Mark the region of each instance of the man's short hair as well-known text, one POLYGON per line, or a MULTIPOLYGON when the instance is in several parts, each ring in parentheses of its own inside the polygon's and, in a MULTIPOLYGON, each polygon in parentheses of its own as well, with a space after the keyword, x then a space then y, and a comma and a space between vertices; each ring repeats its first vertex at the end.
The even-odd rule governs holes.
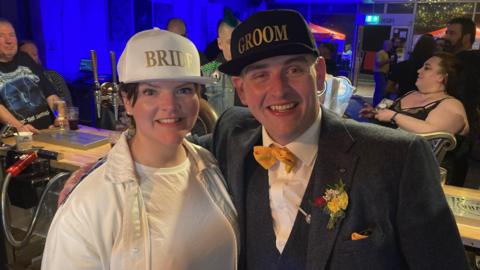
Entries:
POLYGON ((0 18, 0 24, 8 24, 12 26, 13 28, 13 25, 8 19, 1 17, 0 18))
POLYGON ((234 29, 234 28, 240 24, 240 21, 235 17, 231 11, 227 10, 225 10, 224 13, 225 13, 223 18, 219 20, 218 24, 217 25, 217 34, 220 34, 221 29, 224 27, 229 27, 234 29))
POLYGON ((218 24, 217 30, 217 34, 219 37, 221 32, 224 27, 229 27, 233 29, 236 27, 234 25, 233 27, 231 26, 227 23, 222 20, 220 20, 218 24))
POLYGON ((167 22, 167 28, 173 23, 181 23, 185 25, 185 23, 183 19, 179 18, 170 18, 167 22))
POLYGON ((182 33, 177 33, 179 34, 185 37, 186 37, 187 33, 186 24, 184 20, 180 18, 174 17, 175 18, 170 18, 167 23, 166 29, 169 31, 172 31, 171 26, 174 25, 178 26, 179 25, 183 25, 184 31, 186 32, 182 33))
POLYGON ((26 39, 24 40, 20 40, 22 41, 18 42, 18 46, 19 48, 23 46, 24 45, 31 44, 35 46, 36 47, 37 47, 34 41, 26 39))
POLYGON ((462 37, 467 34, 470 34, 470 43, 472 44, 475 42, 476 28, 475 22, 468 18, 462 17, 458 17, 451 20, 447 23, 448 25, 455 24, 460 24, 462 29, 462 37))

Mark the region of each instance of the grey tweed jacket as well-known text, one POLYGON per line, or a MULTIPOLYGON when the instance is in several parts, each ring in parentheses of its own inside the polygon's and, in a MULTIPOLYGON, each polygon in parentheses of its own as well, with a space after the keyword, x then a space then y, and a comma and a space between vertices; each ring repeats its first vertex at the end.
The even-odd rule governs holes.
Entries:
MULTIPOLYGON (((345 184, 349 197, 349 202, 345 217, 331 230, 327 229, 328 217, 320 208, 313 208, 309 233, 306 269, 456 269, 468 269, 465 254, 455 222, 447 204, 439 182, 438 166, 427 142, 415 135, 369 124, 362 124, 349 120, 341 119, 322 107, 321 129, 318 144, 318 154, 310 180, 314 182, 312 199, 324 194, 326 188, 338 183, 341 178, 345 184), (351 241, 351 233, 365 231, 372 232, 367 239, 351 241)), ((218 160, 221 169, 228 183, 229 189, 239 216, 240 230, 244 243, 245 206, 245 189, 250 179, 244 179, 244 163, 246 156, 251 154, 253 145, 261 140, 261 126, 245 108, 233 107, 225 112, 220 118, 210 141, 210 149, 218 160)), ((244 268, 244 254, 240 262, 240 269, 244 268)))

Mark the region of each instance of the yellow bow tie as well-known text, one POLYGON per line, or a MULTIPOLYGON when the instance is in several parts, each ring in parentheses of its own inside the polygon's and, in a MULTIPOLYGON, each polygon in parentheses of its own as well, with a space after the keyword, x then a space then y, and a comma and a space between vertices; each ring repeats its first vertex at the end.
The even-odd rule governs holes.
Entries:
POLYGON ((268 147, 262 146, 254 146, 254 156, 257 162, 264 168, 268 170, 270 168, 278 161, 282 162, 285 166, 285 170, 288 174, 293 169, 297 160, 296 156, 285 147, 281 148, 272 144, 268 147))

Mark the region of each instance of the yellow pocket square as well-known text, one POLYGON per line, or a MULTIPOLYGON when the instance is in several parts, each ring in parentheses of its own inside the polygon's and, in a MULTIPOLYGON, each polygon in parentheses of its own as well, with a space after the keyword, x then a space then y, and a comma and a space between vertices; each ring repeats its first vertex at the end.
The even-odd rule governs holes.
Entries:
POLYGON ((371 231, 367 230, 360 232, 353 232, 351 235, 351 240, 354 241, 365 239, 369 237, 371 233, 371 231))

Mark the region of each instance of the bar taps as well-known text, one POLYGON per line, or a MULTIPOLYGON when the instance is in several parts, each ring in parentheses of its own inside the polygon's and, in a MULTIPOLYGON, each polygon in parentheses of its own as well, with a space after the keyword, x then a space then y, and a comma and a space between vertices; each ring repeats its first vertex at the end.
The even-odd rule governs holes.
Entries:
POLYGON ((115 55, 114 51, 110 51, 110 56, 112 72, 112 91, 108 93, 110 97, 113 105, 115 121, 118 121, 118 109, 119 105, 118 86, 117 79, 116 62, 115 55))
POLYGON ((94 80, 94 93, 96 108, 97 114, 97 118, 101 118, 101 89, 100 84, 98 78, 97 57, 96 52, 95 50, 90 50, 92 65, 92 69, 94 80))
POLYGON ((119 121, 118 120, 120 102, 120 98, 118 92, 118 87, 116 66, 116 62, 115 55, 114 51, 110 51, 110 58, 112 73, 112 82, 103 82, 101 85, 99 82, 98 76, 97 55, 95 50, 91 50, 92 69, 94 78, 94 93, 97 115, 98 118, 101 118, 101 105, 104 101, 112 104, 114 112, 115 121, 119 121))

